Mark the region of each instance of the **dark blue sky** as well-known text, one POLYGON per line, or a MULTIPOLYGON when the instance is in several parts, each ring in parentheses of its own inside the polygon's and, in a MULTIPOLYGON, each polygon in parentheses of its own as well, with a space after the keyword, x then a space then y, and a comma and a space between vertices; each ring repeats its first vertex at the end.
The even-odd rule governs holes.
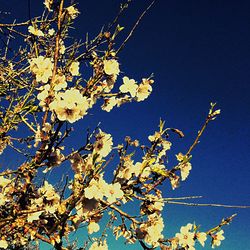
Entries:
MULTIPOLYGON (((198 147, 194 150, 192 159, 193 169, 188 179, 173 193, 168 187, 165 196, 200 195, 205 197, 198 202, 208 202, 239 205, 250 205, 250 140, 250 86, 249 82, 250 76, 250 1, 217 1, 213 0, 195 1, 168 1, 158 0, 154 6, 144 18, 137 30, 120 55, 121 70, 128 76, 137 80, 155 73, 155 82, 151 97, 144 102, 128 104, 109 113, 95 109, 89 117, 77 124, 79 130, 91 123, 92 127, 101 121, 103 130, 113 134, 115 142, 120 143, 126 134, 145 142, 148 135, 153 133, 157 128, 160 117, 166 121, 167 126, 180 128, 186 136, 181 140, 173 136, 173 146, 172 155, 181 151, 185 152, 196 135, 207 113, 210 101, 217 102, 221 112, 221 116, 209 125, 198 147)), ((237 249, 246 250, 250 249, 250 210, 214 208, 201 208, 175 207, 170 205, 165 207, 166 215, 166 234, 171 236, 181 225, 195 221, 201 224, 206 229, 218 222, 223 217, 238 213, 231 226, 225 228, 225 240, 219 249, 226 250, 233 250, 237 249)), ((101 29, 102 25, 111 21, 117 12, 120 0, 92 1, 80 1, 79 8, 81 14, 76 21, 76 30, 71 33, 83 40, 87 31, 92 38, 101 29)), ((133 2, 120 22, 120 26, 125 26, 124 35, 128 32, 140 14, 151 1, 145 0, 138 0, 133 2)), ((1 0, 1 9, 8 12, 19 21, 23 21, 28 18, 27 1, 10 0, 6 2, 1 0)), ((39 15, 43 1, 31 1, 31 16, 39 15)), ((10 16, 4 16, 1 21, 11 20, 10 16)), ((76 140, 79 135, 77 133, 72 140, 76 140)), ((137 249, 132 246, 128 249, 137 249)))

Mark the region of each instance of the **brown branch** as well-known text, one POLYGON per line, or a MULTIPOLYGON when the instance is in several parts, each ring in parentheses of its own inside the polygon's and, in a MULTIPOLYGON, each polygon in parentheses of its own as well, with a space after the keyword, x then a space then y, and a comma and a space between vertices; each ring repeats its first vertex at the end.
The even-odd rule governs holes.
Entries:
POLYGON ((250 208, 250 206, 238 205, 228 205, 220 204, 206 203, 208 204, 202 203, 189 203, 185 202, 169 201, 163 201, 169 204, 181 205, 190 206, 207 206, 216 207, 233 208, 244 208, 242 209, 250 208))
POLYGON ((121 45, 118 49, 116 53, 117 54, 123 49, 126 44, 133 34, 135 30, 144 16, 149 10, 153 5, 155 2, 155 0, 151 2, 151 3, 144 11, 140 16, 136 22, 128 35, 121 45))

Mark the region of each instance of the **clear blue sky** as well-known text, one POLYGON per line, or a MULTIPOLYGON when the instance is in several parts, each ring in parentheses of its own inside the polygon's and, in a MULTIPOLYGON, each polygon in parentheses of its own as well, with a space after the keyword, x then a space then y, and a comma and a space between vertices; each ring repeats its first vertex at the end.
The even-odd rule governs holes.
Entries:
MULTIPOLYGON (((250 76, 250 2, 242 0, 238 1, 213 0, 195 1, 188 0, 172 1, 163 1, 158 0, 155 5, 145 17, 124 50, 120 55, 121 70, 128 76, 137 80, 155 73, 155 83, 151 97, 144 102, 128 104, 110 113, 94 109, 91 115, 77 124, 78 132, 89 125, 94 126, 101 120, 103 130, 113 134, 115 142, 119 144, 126 134, 145 142, 148 135, 153 133, 157 127, 160 117, 166 121, 167 126, 182 129, 186 136, 182 140, 174 138, 172 154, 186 150, 195 137, 206 115, 210 101, 217 102, 222 112, 220 117, 208 127, 198 147, 194 150, 192 159, 193 169, 187 181, 183 182, 180 188, 173 192, 167 186, 165 196, 202 195, 204 198, 196 202, 207 202, 238 205, 250 205, 250 140, 250 86, 249 82, 250 76)), ((178 230, 180 226, 194 221, 206 229, 218 223, 222 218, 238 212, 238 215, 230 226, 224 228, 226 239, 219 249, 226 250, 250 250, 250 210, 214 208, 179 207, 170 205, 165 207, 166 235, 170 235, 178 230)), ((79 8, 81 14, 76 21, 76 30, 72 32, 76 37, 84 39, 86 31, 91 38, 99 31, 103 24, 108 23, 116 15, 120 0, 93 0, 91 1, 80 1, 79 8)), ((138 0, 133 2, 119 24, 125 27, 124 34, 128 32, 137 18, 151 1, 145 0, 138 0)), ((27 1, 8 0, 2 2, 0 8, 4 11, 9 11, 18 22, 28 19, 27 1)), ((31 12, 32 16, 41 14, 42 1, 31 1, 31 12)), ((111 240, 112 244, 111 250, 121 247, 111 240)), ((76 133, 72 140, 76 140, 80 134, 76 133)), ((0 20, 12 20, 5 16, 0 20)), ((129 249, 139 249, 132 245, 129 249)))

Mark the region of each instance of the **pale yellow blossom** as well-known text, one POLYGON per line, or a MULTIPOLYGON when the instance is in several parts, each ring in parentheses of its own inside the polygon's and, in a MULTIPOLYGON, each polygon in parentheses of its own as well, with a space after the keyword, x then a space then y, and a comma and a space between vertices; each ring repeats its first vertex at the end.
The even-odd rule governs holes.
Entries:
POLYGON ((69 16, 70 16, 71 19, 75 19, 78 15, 80 13, 77 8, 74 7, 74 6, 70 6, 66 8, 67 11, 69 16))
POLYGON ((189 222, 186 226, 182 226, 180 230, 180 233, 176 233, 176 235, 175 235, 178 239, 179 240, 179 244, 183 247, 187 247, 187 245, 190 250, 190 248, 192 249, 195 243, 194 239, 195 233, 193 232, 191 232, 193 225, 190 223, 189 222))
POLYGON ((150 86, 152 80, 150 81, 146 79, 143 79, 143 81, 138 87, 136 93, 136 100, 139 102, 144 100, 149 96, 152 91, 152 89, 151 84, 150 86))
POLYGON ((30 33, 36 36, 42 36, 43 38, 44 34, 44 33, 40 30, 32 26, 29 26, 28 29, 29 33, 30 33))
POLYGON ((113 109, 113 107, 117 105, 117 101, 116 97, 113 96, 113 97, 106 99, 105 98, 105 102, 102 106, 102 110, 109 112, 113 109))
POLYGON ((88 233, 91 234, 95 232, 97 232, 101 229, 100 228, 99 224, 94 221, 90 221, 89 225, 88 226, 88 233))
POLYGON ((221 241, 225 239, 224 235, 223 237, 224 232, 225 231, 221 230, 220 231, 213 235, 212 236, 212 248, 213 248, 217 247, 221 245, 221 241))
POLYGON ((64 121, 70 121, 68 122, 73 123, 76 121, 80 119, 87 113, 87 109, 89 108, 89 104, 87 98, 80 93, 78 89, 71 88, 71 89, 64 91, 66 92, 61 92, 55 95, 55 99, 51 102, 49 106, 50 110, 54 110, 59 120, 64 121))
POLYGON ((95 242, 90 246, 89 250, 108 250, 108 246, 106 242, 107 241, 102 241, 104 242, 100 242, 98 245, 98 242, 95 242))
POLYGON ((2 206, 8 201, 10 200, 2 193, 0 193, 0 206, 2 206))
POLYGON ((122 93, 126 93, 129 92, 132 97, 135 97, 138 86, 135 81, 134 79, 129 79, 129 78, 125 76, 124 78, 123 76, 123 84, 121 85, 119 89, 122 93))
POLYGON ((116 183, 108 185, 105 191, 105 196, 107 197, 107 201, 110 203, 112 203, 116 201, 116 199, 120 199, 122 198, 124 194, 122 190, 121 191, 121 187, 120 183, 116 183))
POLYGON ((0 176, 0 187, 4 187, 3 188, 9 184, 10 182, 11 184, 11 180, 6 178, 2 176, 0 176))
POLYGON ((196 237, 200 244, 204 247, 206 239, 207 239, 207 234, 203 232, 198 232, 197 234, 196 232, 196 237))
POLYGON ((48 34, 49 36, 53 36, 55 34, 55 30, 53 28, 48 30, 48 34))
POLYGON ((6 240, 2 239, 0 241, 0 248, 7 249, 8 247, 8 242, 6 240))
POLYGON ((104 72, 108 75, 113 75, 117 76, 118 75, 120 71, 119 67, 119 63, 114 59, 110 59, 112 60, 104 60, 104 72))
POLYGON ((79 67, 80 63, 78 62, 74 62, 76 61, 72 62, 69 68, 69 72, 70 72, 72 76, 78 76, 79 74, 79 67))
POLYGON ((39 220, 39 216, 44 212, 42 211, 37 211, 39 212, 30 213, 28 214, 27 221, 29 222, 33 222, 35 220, 39 220))
POLYGON ((52 75, 53 65, 51 58, 46 58, 42 56, 38 56, 40 57, 30 59, 29 61, 30 65, 30 69, 33 74, 35 74, 36 77, 36 81, 39 82, 47 83, 49 79, 52 75))
POLYGON ((153 215, 148 216, 149 220, 148 223, 143 224, 139 227, 146 232, 145 238, 144 239, 146 243, 155 247, 159 246, 159 242, 158 241, 164 237, 162 233, 164 228, 164 223, 163 219, 160 215, 156 214, 151 214, 153 215))
POLYGON ((44 3, 45 7, 50 11, 51 11, 51 7, 54 1, 55 0, 45 0, 44 3))
POLYGON ((57 74, 56 73, 54 81, 55 87, 54 85, 54 90, 58 91, 62 89, 65 89, 67 86, 66 78, 65 75, 61 75, 57 74))
POLYGON ((45 181, 43 186, 42 187, 38 189, 38 192, 45 197, 49 201, 56 200, 60 200, 60 196, 55 192, 53 185, 50 184, 46 181, 45 181))
POLYGON ((179 167, 181 172, 181 177, 182 181, 186 180, 189 174, 191 169, 192 169, 192 167, 191 163, 187 162, 185 163, 181 163, 179 167))
POLYGON ((96 137, 96 142, 94 144, 94 153, 96 153, 100 155, 101 157, 105 157, 111 152, 113 144, 113 142, 111 134, 108 134, 100 130, 99 134, 96 137))

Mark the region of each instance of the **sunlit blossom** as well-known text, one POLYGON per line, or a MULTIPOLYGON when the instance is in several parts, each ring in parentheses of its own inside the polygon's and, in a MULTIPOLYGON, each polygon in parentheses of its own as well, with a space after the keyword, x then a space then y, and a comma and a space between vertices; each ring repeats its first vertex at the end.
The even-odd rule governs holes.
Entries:
POLYGON ((70 72, 72 76, 78 76, 79 74, 79 67, 80 63, 78 62, 73 62, 70 64, 69 71, 70 72))
POLYGON ((117 105, 117 101, 116 97, 113 96, 113 97, 105 99, 104 101, 105 101, 103 105, 102 106, 102 110, 104 110, 108 112, 110 112, 113 108, 114 107, 117 105))
POLYGON ((105 241, 98 243, 99 242, 95 242, 90 246, 89 250, 108 250, 108 246, 106 242, 106 239, 105 241))
POLYGON ((150 81, 146 79, 143 79, 143 82, 138 86, 136 94, 136 100, 139 102, 145 100, 149 96, 152 91, 152 86, 150 85, 152 82, 152 80, 150 81))
POLYGON ((0 239, 0 248, 7 249, 8 247, 8 242, 5 240, 4 239, 0 239))
POLYGON ((104 72, 108 75, 118 75, 120 71, 119 67, 119 63, 114 59, 110 59, 112 60, 104 60, 104 72))
POLYGON ((70 121, 68 122, 73 123, 76 121, 80 119, 87 113, 87 109, 89 108, 89 104, 87 98, 81 94, 79 90, 72 88, 63 92, 59 92, 55 97, 54 101, 50 103, 49 108, 50 106, 50 110, 54 110, 59 120, 64 121, 70 121))
POLYGON ((194 239, 195 233, 193 232, 191 232, 193 225, 190 223, 189 222, 186 226, 182 226, 180 230, 180 233, 176 233, 176 235, 175 235, 178 239, 179 240, 179 244, 183 247, 189 246, 189 249, 193 247, 195 243, 194 239))
POLYGON ((40 57, 30 59, 29 61, 30 63, 30 68, 32 73, 35 74, 36 78, 36 81, 39 82, 47 83, 49 79, 52 75, 53 65, 51 58, 46 58, 42 56, 38 56, 40 57))
POLYGON ((181 172, 181 177, 182 181, 186 180, 189 174, 191 169, 192 169, 192 166, 190 162, 185 162, 187 163, 181 163, 179 167, 181 172))
POLYGON ((98 153, 101 157, 105 157, 111 152, 113 144, 113 142, 111 134, 108 134, 100 130, 99 134, 96 137, 96 142, 94 144, 94 153, 98 153))
POLYGON ((99 224, 94 221, 91 221, 88 226, 88 233, 91 234, 95 232, 97 232, 101 229, 100 228, 99 224))
POLYGON ((203 232, 198 232, 197 234, 196 232, 196 237, 200 244, 204 247, 206 239, 207 239, 207 234, 203 232))
POLYGON ((110 203, 112 203, 116 201, 116 199, 120 199, 122 198, 124 194, 122 190, 121 191, 121 187, 120 183, 116 183, 108 185, 106 190, 105 191, 105 196, 107 197, 107 201, 110 203))
POLYGON ((36 36, 44 36, 44 33, 40 30, 32 26, 29 26, 28 29, 29 33, 30 33, 36 36))
POLYGON ((132 97, 135 97, 138 86, 135 81, 134 79, 129 79, 129 78, 125 76, 124 78, 123 76, 123 83, 120 87, 119 90, 123 93, 127 93, 129 92, 132 97))
POLYGON ((212 248, 213 248, 217 247, 221 245, 221 241, 225 239, 224 235, 223 237, 224 232, 225 231, 221 230, 220 231, 213 235, 212 236, 212 248))
POLYGON ((70 6, 66 8, 67 11, 69 16, 70 16, 71 19, 75 19, 78 15, 80 13, 77 8, 74 7, 74 6, 70 6))

